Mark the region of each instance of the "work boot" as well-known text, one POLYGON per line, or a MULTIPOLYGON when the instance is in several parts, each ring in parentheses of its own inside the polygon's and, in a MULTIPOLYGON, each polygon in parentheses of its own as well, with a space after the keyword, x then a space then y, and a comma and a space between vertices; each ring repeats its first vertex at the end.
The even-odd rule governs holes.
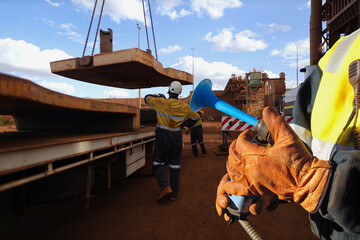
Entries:
POLYGON ((161 199, 168 198, 173 193, 170 187, 171 186, 166 186, 168 187, 163 188, 160 193, 158 197, 157 198, 158 201, 163 200, 161 199))
POLYGON ((168 201, 173 202, 177 201, 176 200, 176 196, 172 193, 171 193, 168 198, 168 201))
POLYGON ((195 144, 196 145, 192 145, 192 152, 195 157, 198 157, 199 156, 198 153, 197 145, 195 144))
POLYGON ((204 143, 202 143, 204 142, 200 143, 200 146, 203 154, 206 155, 207 153, 204 143))

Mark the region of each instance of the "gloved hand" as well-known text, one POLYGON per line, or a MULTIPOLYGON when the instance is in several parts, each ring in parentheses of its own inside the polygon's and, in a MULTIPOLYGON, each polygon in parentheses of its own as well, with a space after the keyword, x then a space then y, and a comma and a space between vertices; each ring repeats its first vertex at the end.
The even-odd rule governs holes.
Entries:
POLYGON ((185 134, 188 135, 188 134, 190 130, 191 129, 186 126, 182 125, 180 125, 180 127, 183 131, 184 129, 185 134))
POLYGON ((165 95, 160 93, 156 95, 158 96, 156 97, 161 97, 165 99, 166 99, 165 95))
MULTIPOLYGON (((219 216, 221 216, 224 211, 223 210, 227 207, 228 203, 228 198, 226 193, 224 187, 225 184, 230 181, 228 174, 225 174, 221 180, 218 186, 217 190, 216 205, 216 209, 219 216)), ((224 219, 229 222, 230 218, 225 212, 224 215, 224 219)))
MULTIPOLYGON (((279 201, 276 195, 272 193, 272 195, 257 196, 253 201, 249 207, 249 211, 254 215, 256 215, 260 214, 263 209, 265 208, 270 211, 274 210, 278 205, 279 201)), ((224 187, 226 183, 231 181, 229 174, 225 174, 220 182, 217 189, 216 208, 218 215, 221 216, 224 212, 224 219, 229 222, 230 218, 224 210, 228 205, 229 201, 228 195, 225 190, 224 187)), ((232 183, 235 185, 241 189, 241 185, 236 184, 238 183, 232 183)))
POLYGON ((166 99, 165 95, 164 95, 160 93, 158 94, 147 94, 144 98, 145 104, 148 105, 149 105, 148 102, 149 97, 156 97, 156 98, 160 97, 166 99))
MULTIPOLYGON (((264 208, 268 207, 273 201, 271 199, 277 198, 282 200, 298 202, 303 208, 309 212, 315 212, 319 206, 321 198, 326 189, 327 184, 330 174, 331 163, 328 161, 320 160, 312 156, 302 142, 290 127, 279 114, 268 107, 263 110, 263 118, 274 140, 274 145, 270 147, 264 147, 252 142, 253 133, 249 130, 242 133, 237 140, 232 143, 229 149, 229 155, 227 163, 228 174, 232 181, 228 181, 219 185, 223 184, 223 188, 227 193, 240 196, 259 195, 261 204, 253 205, 253 212, 258 213, 264 208)), ((222 197, 217 205, 223 207, 222 197)))

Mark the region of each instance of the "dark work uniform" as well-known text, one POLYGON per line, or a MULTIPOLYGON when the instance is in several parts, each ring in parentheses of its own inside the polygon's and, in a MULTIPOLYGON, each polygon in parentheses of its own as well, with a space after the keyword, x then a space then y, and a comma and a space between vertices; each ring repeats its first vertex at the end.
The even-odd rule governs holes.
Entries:
POLYGON ((192 111, 189 105, 182 102, 178 99, 170 98, 169 100, 162 97, 156 97, 152 95, 147 95, 145 99, 146 104, 156 110, 157 114, 156 142, 155 145, 155 158, 153 162, 153 172, 161 189, 163 189, 170 185, 174 195, 176 198, 179 188, 179 183, 181 162, 182 144, 182 138, 181 125, 185 120, 192 119, 191 127, 199 118, 199 115, 195 112, 192 111), (168 178, 165 165, 168 161, 169 165, 170 179, 170 184, 168 178))
POLYGON ((207 153, 204 142, 203 141, 203 137, 202 118, 204 113, 203 111, 199 111, 198 113, 200 117, 200 120, 197 122, 195 124, 190 130, 192 150, 194 156, 198 157, 199 156, 198 153, 197 144, 198 142, 200 146, 203 154, 205 154, 207 153))

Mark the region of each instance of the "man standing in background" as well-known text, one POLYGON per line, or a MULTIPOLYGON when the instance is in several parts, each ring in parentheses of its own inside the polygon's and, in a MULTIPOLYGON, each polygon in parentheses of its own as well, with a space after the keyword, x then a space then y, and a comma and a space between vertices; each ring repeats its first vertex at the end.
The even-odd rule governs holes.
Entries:
POLYGON ((193 112, 188 104, 181 102, 178 98, 182 90, 182 85, 177 81, 174 81, 170 84, 168 92, 169 96, 167 100, 163 94, 153 95, 146 95, 144 99, 146 104, 158 112, 157 113, 156 144, 155 145, 155 158, 153 162, 153 172, 161 189, 161 191, 157 199, 159 201, 166 198, 170 201, 175 201, 178 194, 180 174, 182 146, 182 134, 181 129, 186 127, 191 128, 199 119, 199 115, 195 112, 193 112), (165 165, 168 160, 169 165, 170 179, 170 185, 165 165))
POLYGON ((202 119, 204 115, 204 111, 198 111, 197 113, 199 114, 200 118, 191 129, 191 138, 192 152, 195 157, 197 157, 199 156, 197 146, 197 142, 198 142, 201 148, 203 155, 206 155, 207 152, 203 141, 203 136, 202 119))

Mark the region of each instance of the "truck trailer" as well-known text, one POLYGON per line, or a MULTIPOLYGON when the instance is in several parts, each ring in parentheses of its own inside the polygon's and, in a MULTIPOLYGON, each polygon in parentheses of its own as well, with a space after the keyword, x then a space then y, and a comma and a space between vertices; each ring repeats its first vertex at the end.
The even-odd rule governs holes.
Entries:
POLYGON ((151 162, 154 147, 155 133, 155 128, 150 126, 140 128, 140 109, 136 107, 90 99, 77 98, 49 90, 40 86, 29 80, 0 73, 0 114, 12 115, 15 120, 17 131, 6 132, 0 133, 0 195, 8 199, 11 198, 10 203, 17 201, 18 194, 12 194, 20 189, 25 189, 22 195, 25 199, 36 198, 36 201, 48 201, 57 200, 83 193, 86 197, 85 208, 89 207, 91 194, 91 188, 94 182, 94 172, 98 169, 103 169, 107 176, 107 188, 111 188, 111 178, 125 178, 151 162))

